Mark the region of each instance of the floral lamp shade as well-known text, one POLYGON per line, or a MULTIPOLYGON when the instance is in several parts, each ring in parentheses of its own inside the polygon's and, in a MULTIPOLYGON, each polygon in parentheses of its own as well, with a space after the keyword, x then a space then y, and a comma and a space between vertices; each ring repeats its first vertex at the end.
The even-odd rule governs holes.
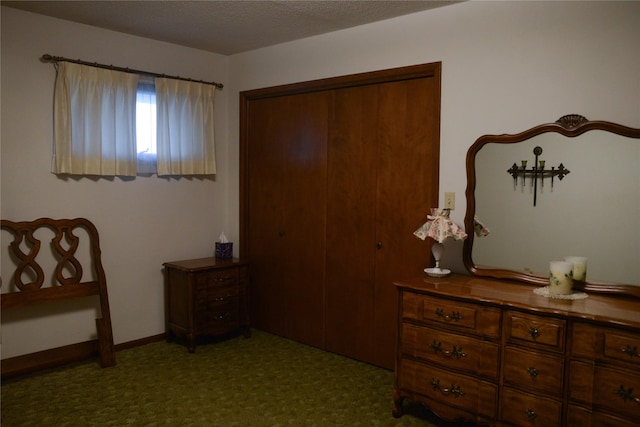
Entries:
POLYGON ((428 217, 428 221, 415 231, 413 234, 424 241, 428 236, 437 242, 432 245, 432 251, 436 264, 434 268, 427 268, 424 270, 429 276, 436 277, 443 277, 448 275, 452 272, 447 269, 441 269, 439 265, 441 257, 444 251, 444 247, 443 242, 448 238, 452 238, 455 240, 464 240, 468 235, 456 224, 449 218, 450 209, 431 208, 431 213, 428 217))
POLYGON ((490 229, 486 227, 484 223, 480 220, 478 216, 474 216, 474 231, 476 236, 480 237, 484 237, 489 235, 490 233, 490 229))
POLYGON ((468 235, 456 224, 449 217, 450 210, 448 209, 431 208, 431 214, 427 217, 428 221, 415 231, 414 235, 423 240, 429 237, 440 243, 450 237, 456 240, 464 240, 468 235))

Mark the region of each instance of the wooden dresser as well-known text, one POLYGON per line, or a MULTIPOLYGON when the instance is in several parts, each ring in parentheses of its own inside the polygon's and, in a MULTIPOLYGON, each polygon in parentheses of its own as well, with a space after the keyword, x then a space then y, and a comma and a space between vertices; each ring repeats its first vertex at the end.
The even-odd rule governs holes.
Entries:
POLYGON ((199 337, 224 335, 239 330, 244 330, 245 336, 249 336, 248 291, 248 267, 246 263, 236 259, 223 260, 212 257, 164 263, 166 282, 165 308, 166 322, 166 337, 169 342, 174 336, 185 338, 189 352, 195 352, 196 341, 199 337))
POLYGON ((475 277, 454 275, 440 280, 425 276, 395 283, 399 291, 399 313, 394 395, 394 416, 401 417, 403 400, 407 398, 423 404, 441 418, 451 421, 461 420, 496 426, 637 426, 640 421, 640 300, 591 294, 586 299, 574 300, 550 299, 533 293, 535 286, 475 277))

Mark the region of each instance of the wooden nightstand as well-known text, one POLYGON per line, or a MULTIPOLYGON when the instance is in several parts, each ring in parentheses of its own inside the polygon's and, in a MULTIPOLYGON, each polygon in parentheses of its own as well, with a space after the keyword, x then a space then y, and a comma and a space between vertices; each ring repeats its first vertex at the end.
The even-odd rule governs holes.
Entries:
POLYGON ((222 260, 211 257, 163 263, 165 270, 165 297, 166 339, 171 342, 174 337, 185 338, 189 352, 194 352, 198 337, 219 336, 242 330, 247 338, 250 334, 248 303, 248 267, 246 263, 237 259, 222 260))

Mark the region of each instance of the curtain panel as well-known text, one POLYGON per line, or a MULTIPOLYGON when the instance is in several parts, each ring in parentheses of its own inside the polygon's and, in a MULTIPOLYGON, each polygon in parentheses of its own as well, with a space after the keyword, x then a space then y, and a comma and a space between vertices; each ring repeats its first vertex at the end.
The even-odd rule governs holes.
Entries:
POLYGON ((135 133, 136 90, 138 75, 65 62, 57 63, 57 73, 54 94, 54 149, 52 165, 52 172, 58 174, 122 176, 135 176, 137 172, 136 138, 135 133))
POLYGON ((214 102, 215 86, 202 83, 163 78, 156 78, 157 132, 157 172, 159 176, 168 175, 211 175, 216 173, 216 166, 214 136, 214 102))

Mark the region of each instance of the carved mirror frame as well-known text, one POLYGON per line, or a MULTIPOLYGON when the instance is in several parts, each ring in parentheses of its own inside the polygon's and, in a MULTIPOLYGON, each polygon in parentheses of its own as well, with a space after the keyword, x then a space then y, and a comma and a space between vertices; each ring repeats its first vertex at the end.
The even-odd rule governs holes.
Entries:
MULTIPOLYGON (((475 264, 472 257, 472 253, 474 238, 474 220, 476 208, 475 190, 476 186, 476 169, 475 164, 476 156, 480 149, 488 143, 511 144, 525 141, 533 137, 546 133, 557 133, 572 138, 592 130, 600 130, 626 137, 640 139, 640 129, 628 127, 608 121, 590 121, 581 115, 571 114, 562 117, 555 122, 539 125, 520 133, 515 134, 487 135, 482 136, 469 148, 466 158, 467 183, 466 194, 467 205, 464 223, 468 236, 464 242, 463 251, 463 262, 470 275, 520 281, 528 284, 544 286, 548 285, 548 278, 524 272, 507 269, 499 266, 484 266, 475 264)), ((587 282, 575 282, 575 288, 586 292, 607 293, 632 296, 640 298, 640 286, 631 285, 608 282, 594 282, 587 280, 587 282)))

